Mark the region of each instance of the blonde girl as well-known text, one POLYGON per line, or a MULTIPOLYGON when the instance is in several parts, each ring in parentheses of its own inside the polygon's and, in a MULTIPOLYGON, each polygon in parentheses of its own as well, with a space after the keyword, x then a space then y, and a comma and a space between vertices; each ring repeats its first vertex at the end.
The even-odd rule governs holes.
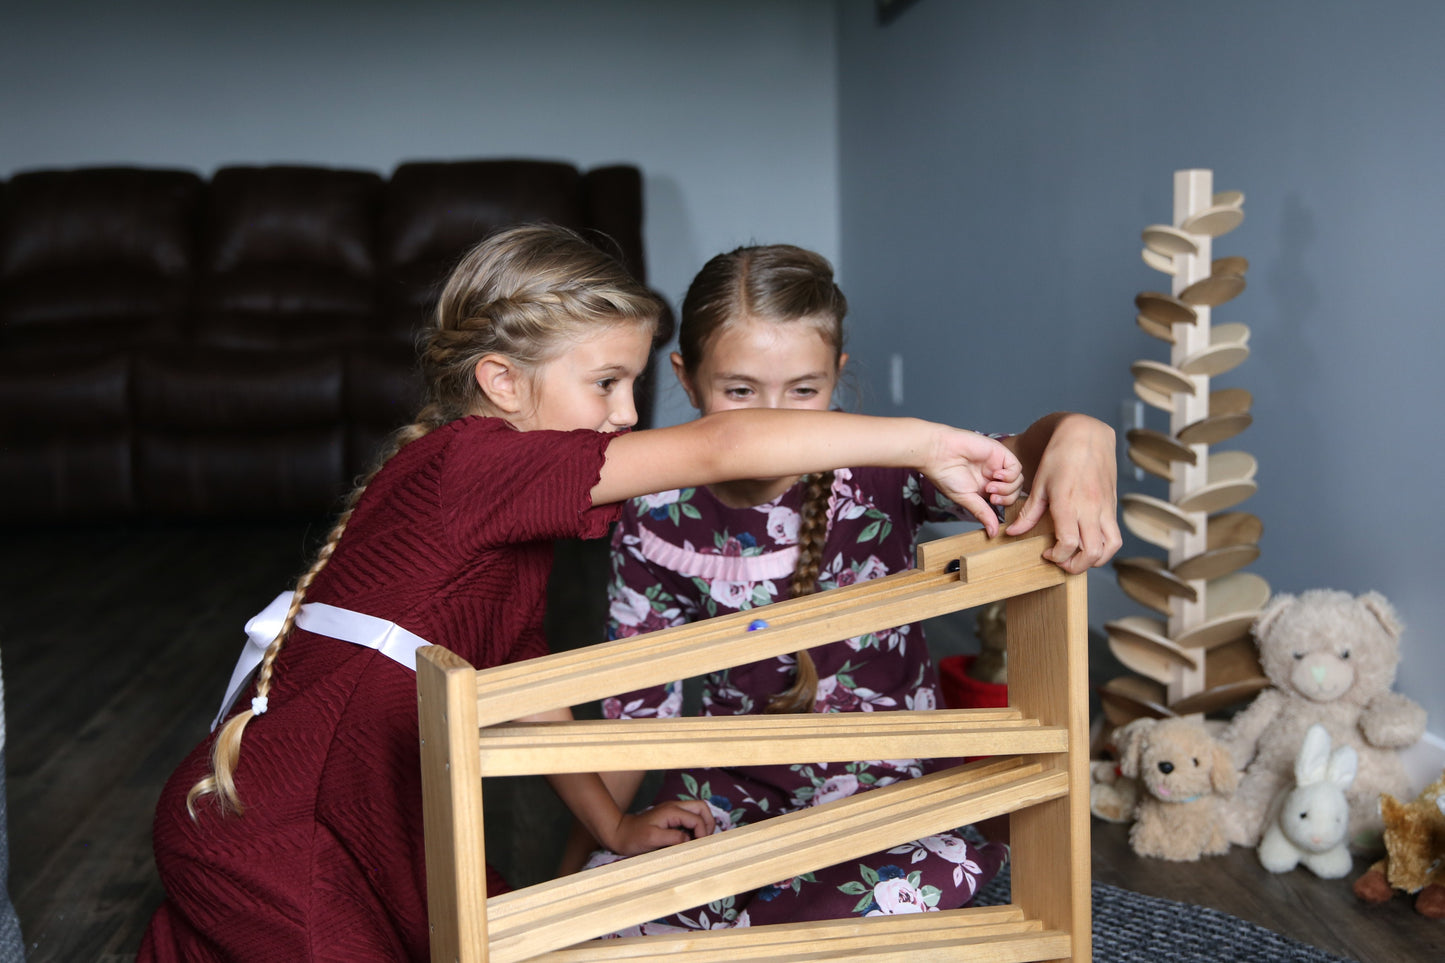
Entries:
MULTIPOLYGON (((802 474, 775 474, 647 495, 628 503, 614 535, 609 635, 626 636, 888 574, 911 565, 916 531, 925 520, 956 518, 961 510, 917 471, 877 466, 802 474)), ((825 258, 795 246, 744 247, 715 257, 698 273, 684 301, 674 371, 692 403, 707 418, 732 409, 827 409, 846 363, 842 324, 848 305, 825 258)), ((757 924, 964 905, 998 868, 1003 854, 998 846, 975 846, 951 832, 658 921, 651 928, 757 924)), ((936 673, 917 625, 880 632, 713 674, 703 681, 703 713, 875 711, 934 708, 939 700, 936 673)), ((1110 428, 1084 415, 1056 414, 1039 420, 1021 435, 1003 440, 1019 456, 1032 483, 1030 498, 1011 532, 1027 531, 1048 510, 1061 537, 1046 557, 1073 573, 1108 560, 1121 541, 1114 519, 1114 441, 1110 428)), ((924 773, 935 765, 930 760, 882 760, 830 765, 749 767, 666 773, 659 800, 708 802, 720 827, 730 828, 924 773)), ((680 685, 631 692, 603 704, 609 717, 673 716, 681 711, 680 685)), ((631 800, 643 775, 638 772, 604 775, 624 805, 631 800)), ((576 833, 563 869, 572 869, 585 857, 576 833)))
MULTIPOLYGON (((545 225, 503 231, 463 259, 443 291, 421 358, 429 399, 377 470, 353 493, 312 566, 273 610, 275 635, 253 619, 259 665, 223 724, 184 760, 163 790, 154 825, 156 860, 167 896, 144 937, 141 960, 424 960, 428 958, 415 680, 406 658, 422 643, 445 645, 481 668, 545 654, 542 618, 554 539, 604 536, 625 500, 652 491, 750 476, 782 476, 856 463, 915 467, 989 524, 993 505, 1012 502, 1020 483, 1018 462, 1004 447, 981 435, 915 420, 779 411, 728 413, 669 429, 624 434, 637 420, 631 390, 648 361, 661 306, 611 259, 571 232, 545 225)), ((554 786, 591 835, 618 853, 639 853, 712 831, 711 810, 696 801, 665 804, 638 816, 622 812, 595 773, 554 779, 554 786)), ((506 884, 489 869, 489 889, 501 893, 506 884)))

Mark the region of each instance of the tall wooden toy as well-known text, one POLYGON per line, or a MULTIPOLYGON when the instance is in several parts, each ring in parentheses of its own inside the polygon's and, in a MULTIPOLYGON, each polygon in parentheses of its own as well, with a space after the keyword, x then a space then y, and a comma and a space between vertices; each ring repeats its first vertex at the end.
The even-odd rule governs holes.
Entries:
POLYGON ((1147 226, 1142 233, 1144 262, 1172 279, 1170 293, 1149 290, 1136 296, 1137 324, 1144 332, 1169 346, 1169 361, 1138 360, 1131 367, 1137 397, 1168 416, 1168 432, 1138 426, 1126 432, 1129 459, 1143 471, 1168 483, 1167 499, 1134 492, 1121 496, 1123 522, 1130 532, 1167 553, 1166 558, 1131 557, 1115 560, 1120 589, 1154 614, 1123 618, 1106 624, 1111 651, 1134 674, 1110 680, 1100 690, 1107 723, 1115 727, 1140 716, 1184 715, 1214 711, 1244 700, 1265 686, 1249 627, 1270 595, 1270 586, 1259 576, 1241 570, 1258 558, 1262 524, 1256 515, 1234 509, 1256 491, 1256 458, 1242 450, 1213 450, 1250 426, 1252 395, 1241 387, 1215 387, 1211 380, 1232 370, 1248 357, 1249 328, 1240 322, 1213 324, 1212 312, 1245 290, 1248 261, 1242 257, 1214 257, 1213 241, 1242 223, 1244 195, 1239 191, 1214 192, 1212 170, 1191 169, 1174 172, 1173 223, 1147 226))

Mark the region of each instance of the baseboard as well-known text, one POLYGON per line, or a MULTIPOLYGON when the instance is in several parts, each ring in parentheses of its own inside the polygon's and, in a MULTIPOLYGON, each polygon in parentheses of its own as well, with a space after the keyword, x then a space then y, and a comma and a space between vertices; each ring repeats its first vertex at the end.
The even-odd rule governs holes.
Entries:
POLYGON ((1445 768, 1445 739, 1431 732, 1427 731, 1415 745, 1401 752, 1402 760, 1410 780, 1413 795, 1440 777, 1445 768))

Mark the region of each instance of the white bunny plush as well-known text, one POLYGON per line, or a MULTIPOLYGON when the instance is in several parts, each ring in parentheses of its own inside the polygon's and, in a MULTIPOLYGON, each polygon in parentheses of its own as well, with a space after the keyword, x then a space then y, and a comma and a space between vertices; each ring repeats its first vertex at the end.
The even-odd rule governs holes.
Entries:
POLYGON ((1273 806, 1257 851, 1261 863, 1269 872, 1280 873, 1290 871, 1302 863, 1320 877, 1330 879, 1343 877, 1351 871, 1352 863, 1347 836, 1349 805, 1345 792, 1354 780, 1357 769, 1357 754, 1351 746, 1343 746, 1331 752, 1331 738, 1323 725, 1313 724, 1307 731, 1295 762, 1295 787, 1280 794, 1273 806))

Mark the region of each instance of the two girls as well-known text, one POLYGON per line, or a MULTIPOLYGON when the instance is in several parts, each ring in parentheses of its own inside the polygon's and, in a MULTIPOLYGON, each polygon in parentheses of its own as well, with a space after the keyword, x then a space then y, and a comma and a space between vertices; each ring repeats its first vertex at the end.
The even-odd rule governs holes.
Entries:
MULTIPOLYGON (((504 231, 468 254, 445 288, 421 356, 429 400, 377 470, 354 492, 311 568, 301 577, 254 678, 218 732, 198 745, 172 776, 160 799, 154 829, 156 860, 168 896, 146 931, 140 960, 425 960, 428 956, 415 679, 402 654, 357 643, 356 626, 384 627, 383 636, 444 645, 481 668, 545 654, 542 618, 552 541, 562 537, 601 537, 620 513, 620 502, 647 493, 746 478, 785 478, 851 464, 913 469, 995 531, 994 506, 1013 502, 1021 482, 1019 461, 1006 447, 981 435, 912 419, 877 419, 833 413, 772 410, 719 413, 679 427, 625 434, 636 418, 631 389, 647 362, 662 306, 609 258, 570 232, 547 226, 504 231)), ((699 800, 663 804, 642 815, 626 815, 594 773, 554 778, 553 784, 591 836, 616 853, 636 854, 713 830, 712 810, 699 800)), ((503 882, 490 872, 489 891, 501 892, 503 882)))

